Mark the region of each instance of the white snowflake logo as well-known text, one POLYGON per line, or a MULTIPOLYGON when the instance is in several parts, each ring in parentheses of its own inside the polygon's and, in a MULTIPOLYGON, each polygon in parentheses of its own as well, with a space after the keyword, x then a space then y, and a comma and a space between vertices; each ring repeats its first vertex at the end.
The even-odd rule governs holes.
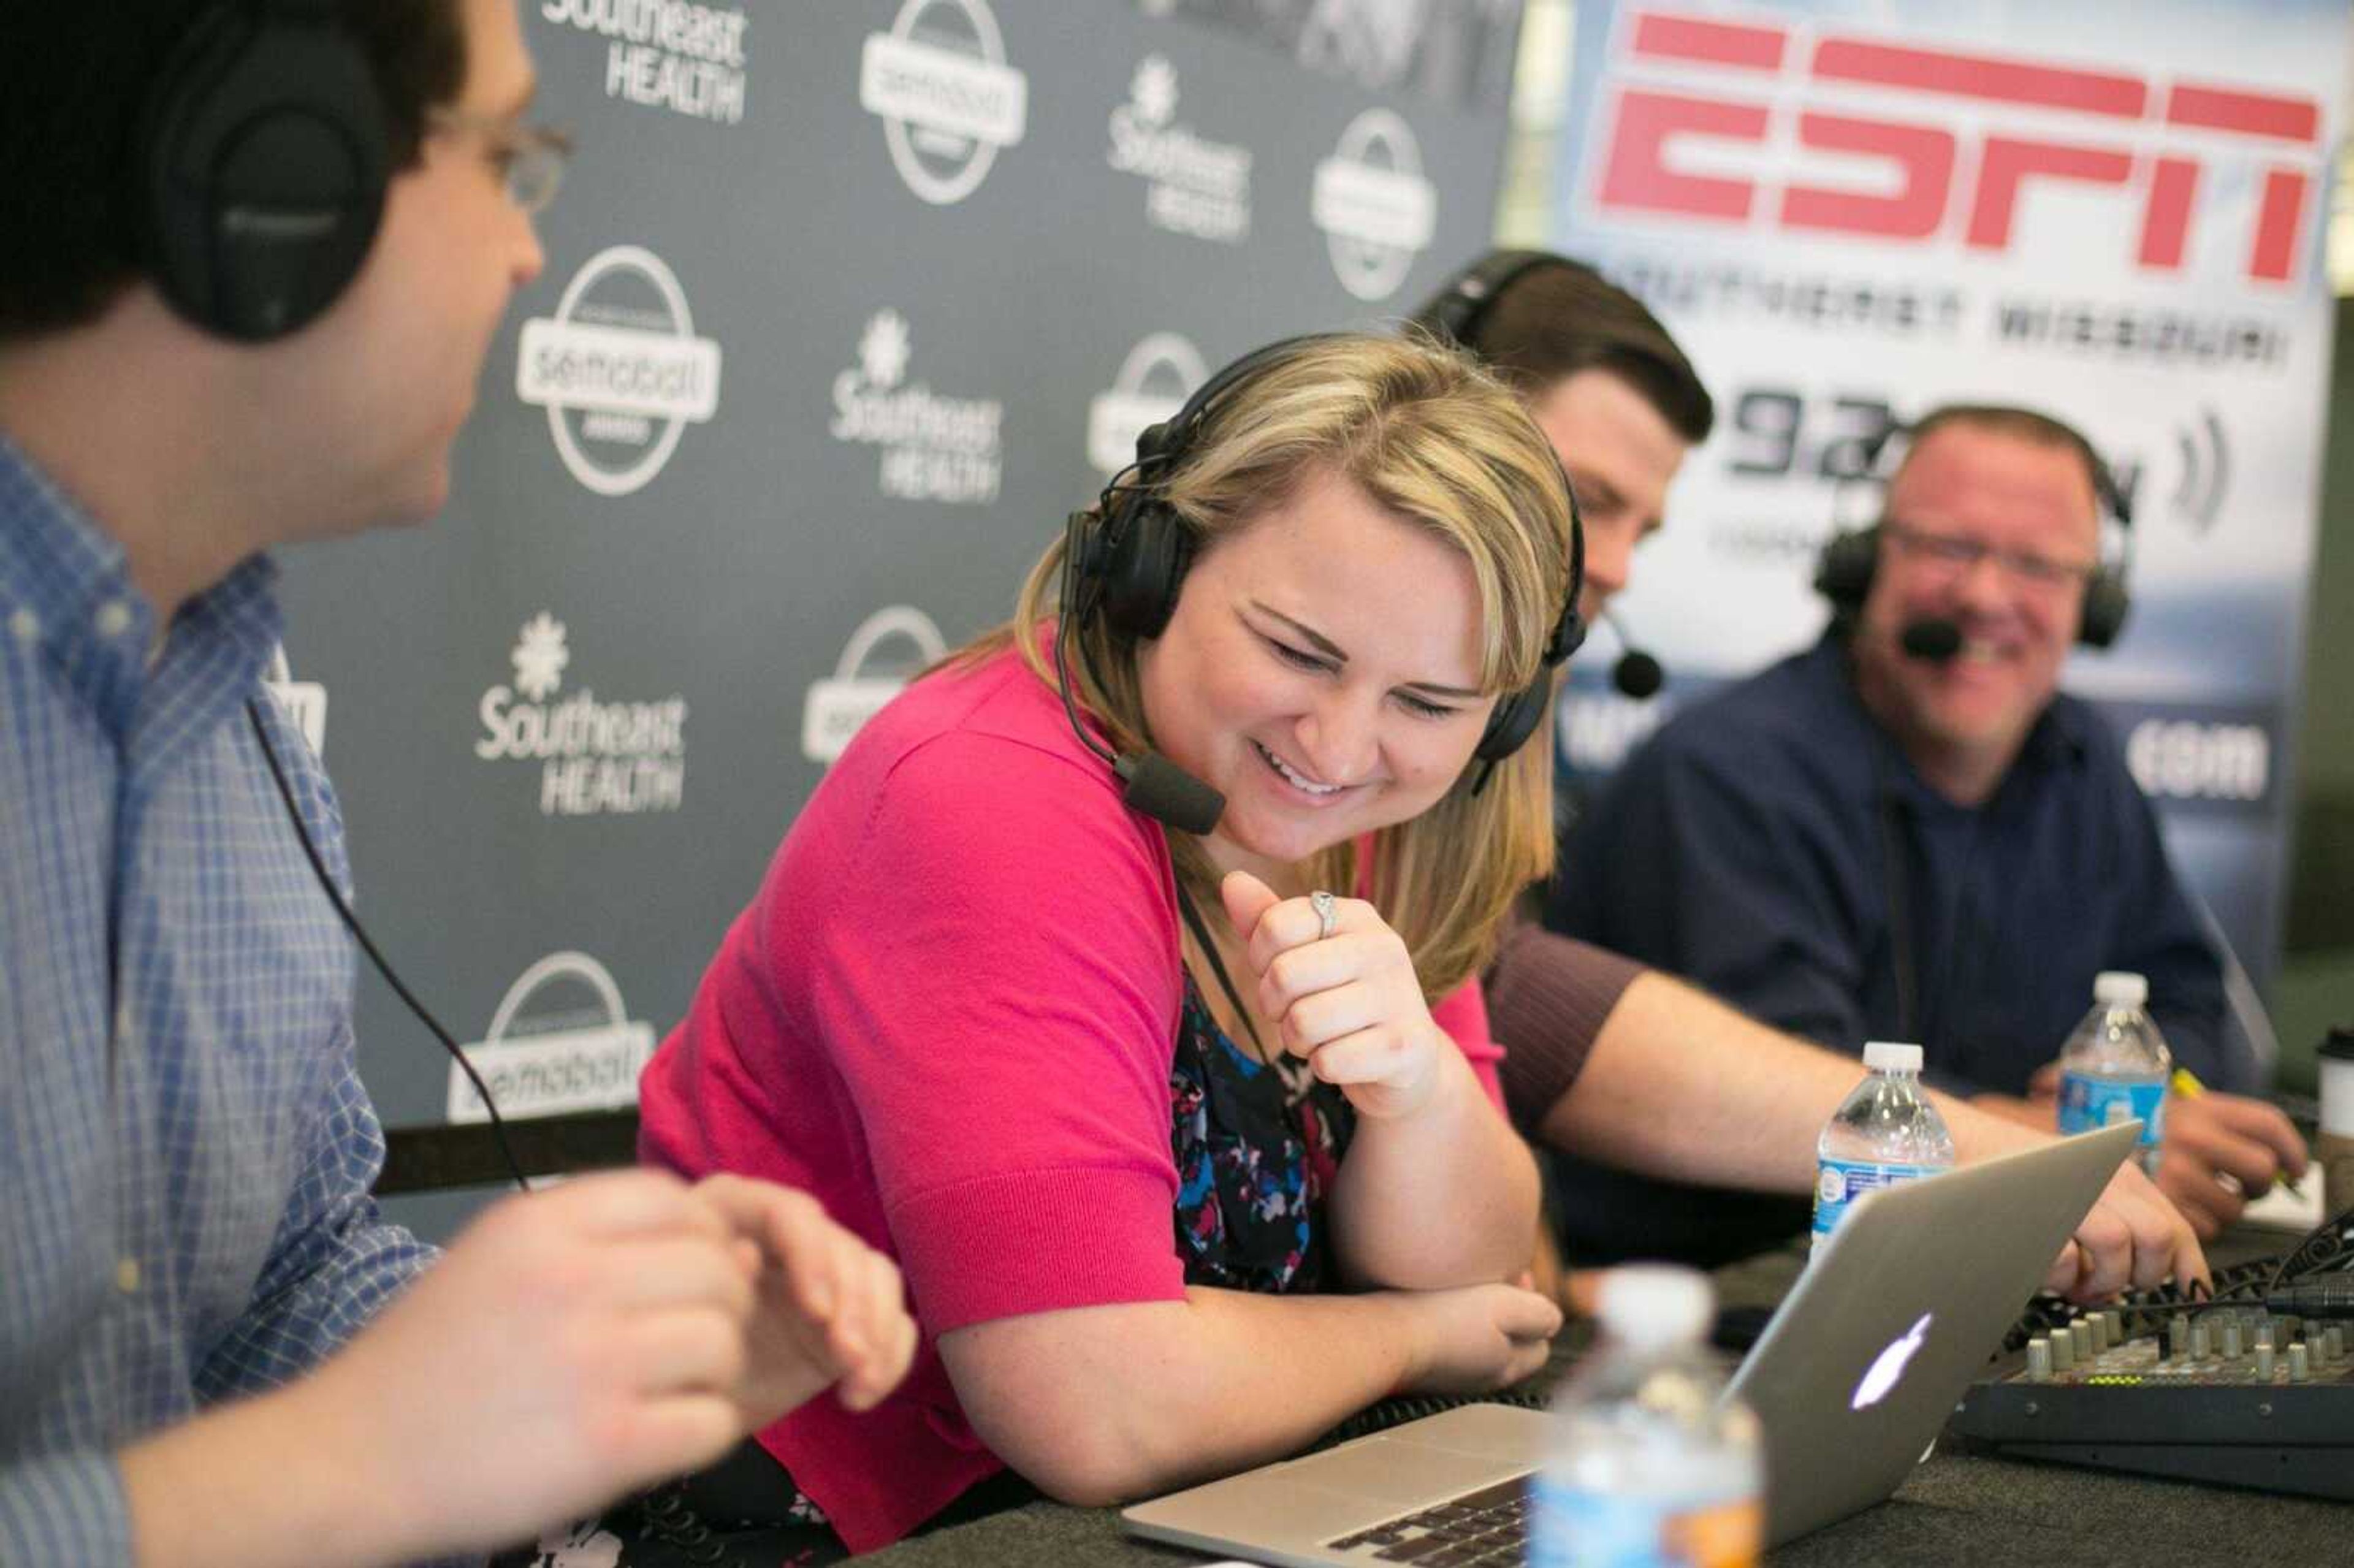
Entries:
POLYGON ((886 309, 877 312, 867 323, 857 348, 864 376, 872 387, 887 389, 897 386, 905 375, 910 355, 910 333, 906 321, 896 310, 886 309))
POLYGON ((1173 67, 1166 58, 1152 54, 1140 60, 1129 84, 1134 115, 1138 121, 1155 129, 1168 124, 1174 112, 1179 96, 1177 77, 1173 67))
POLYGON ((543 701, 560 688, 562 672, 569 662, 566 626, 544 610, 523 627, 512 656, 517 690, 532 701, 543 701))

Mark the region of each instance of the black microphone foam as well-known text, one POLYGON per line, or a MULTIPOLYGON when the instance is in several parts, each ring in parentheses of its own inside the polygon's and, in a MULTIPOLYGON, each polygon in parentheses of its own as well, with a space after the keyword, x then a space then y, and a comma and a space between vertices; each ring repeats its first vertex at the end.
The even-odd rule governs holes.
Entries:
POLYGON ((1224 810, 1224 794, 1153 752, 1122 754, 1113 766, 1124 783, 1122 800, 1132 809, 1165 825, 1200 837, 1214 831, 1224 810))
POLYGON ((1647 652, 1628 648, 1613 665, 1612 679, 1615 686, 1622 694, 1636 700, 1646 700, 1656 694, 1664 684, 1665 672, 1659 661, 1647 652))
POLYGON ((1623 694, 1637 701, 1648 700, 1661 689, 1666 678, 1663 665, 1658 659, 1637 646, 1614 611, 1606 607, 1600 611, 1600 618, 1610 625, 1622 648, 1622 655, 1612 668, 1613 685, 1623 694))
POLYGON ((1928 662, 1944 663, 1956 656, 1961 649, 1962 634, 1959 626, 1950 620, 1931 617, 1916 620, 1906 624, 1900 634, 1900 645, 1907 655, 1928 662))

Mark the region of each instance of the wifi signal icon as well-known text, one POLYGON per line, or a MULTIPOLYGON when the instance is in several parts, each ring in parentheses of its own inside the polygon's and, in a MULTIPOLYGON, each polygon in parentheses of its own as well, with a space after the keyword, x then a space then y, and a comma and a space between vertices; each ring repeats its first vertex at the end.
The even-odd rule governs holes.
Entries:
POLYGON ((2202 535, 2212 530, 2221 516, 2229 486, 2230 452, 2222 424, 2213 406, 2203 406, 2199 422, 2177 428, 2176 440, 2179 468, 2177 483, 2168 502, 2173 514, 2202 535))

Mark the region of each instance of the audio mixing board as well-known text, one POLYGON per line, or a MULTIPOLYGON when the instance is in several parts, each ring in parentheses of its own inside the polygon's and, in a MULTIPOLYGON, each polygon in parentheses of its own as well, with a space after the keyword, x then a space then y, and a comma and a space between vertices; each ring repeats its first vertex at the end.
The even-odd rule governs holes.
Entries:
POLYGON ((2146 1296, 2107 1311, 2070 1314, 2048 1306, 2021 1321, 1995 1372, 1966 1393, 1946 1429, 1960 1449, 2354 1501, 2354 1320, 2337 1316, 2354 1297, 2354 1278, 2287 1287, 2276 1259, 2219 1273, 2214 1298, 2197 1302, 2146 1296))

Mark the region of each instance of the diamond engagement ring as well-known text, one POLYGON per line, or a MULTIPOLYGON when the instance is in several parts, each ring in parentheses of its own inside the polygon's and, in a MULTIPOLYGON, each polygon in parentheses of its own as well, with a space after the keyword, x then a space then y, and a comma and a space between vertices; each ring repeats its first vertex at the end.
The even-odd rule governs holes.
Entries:
POLYGON ((1337 906, 1333 894, 1319 888, 1309 895, 1309 899, 1320 920, 1319 940, 1331 938, 1337 930, 1337 906))

